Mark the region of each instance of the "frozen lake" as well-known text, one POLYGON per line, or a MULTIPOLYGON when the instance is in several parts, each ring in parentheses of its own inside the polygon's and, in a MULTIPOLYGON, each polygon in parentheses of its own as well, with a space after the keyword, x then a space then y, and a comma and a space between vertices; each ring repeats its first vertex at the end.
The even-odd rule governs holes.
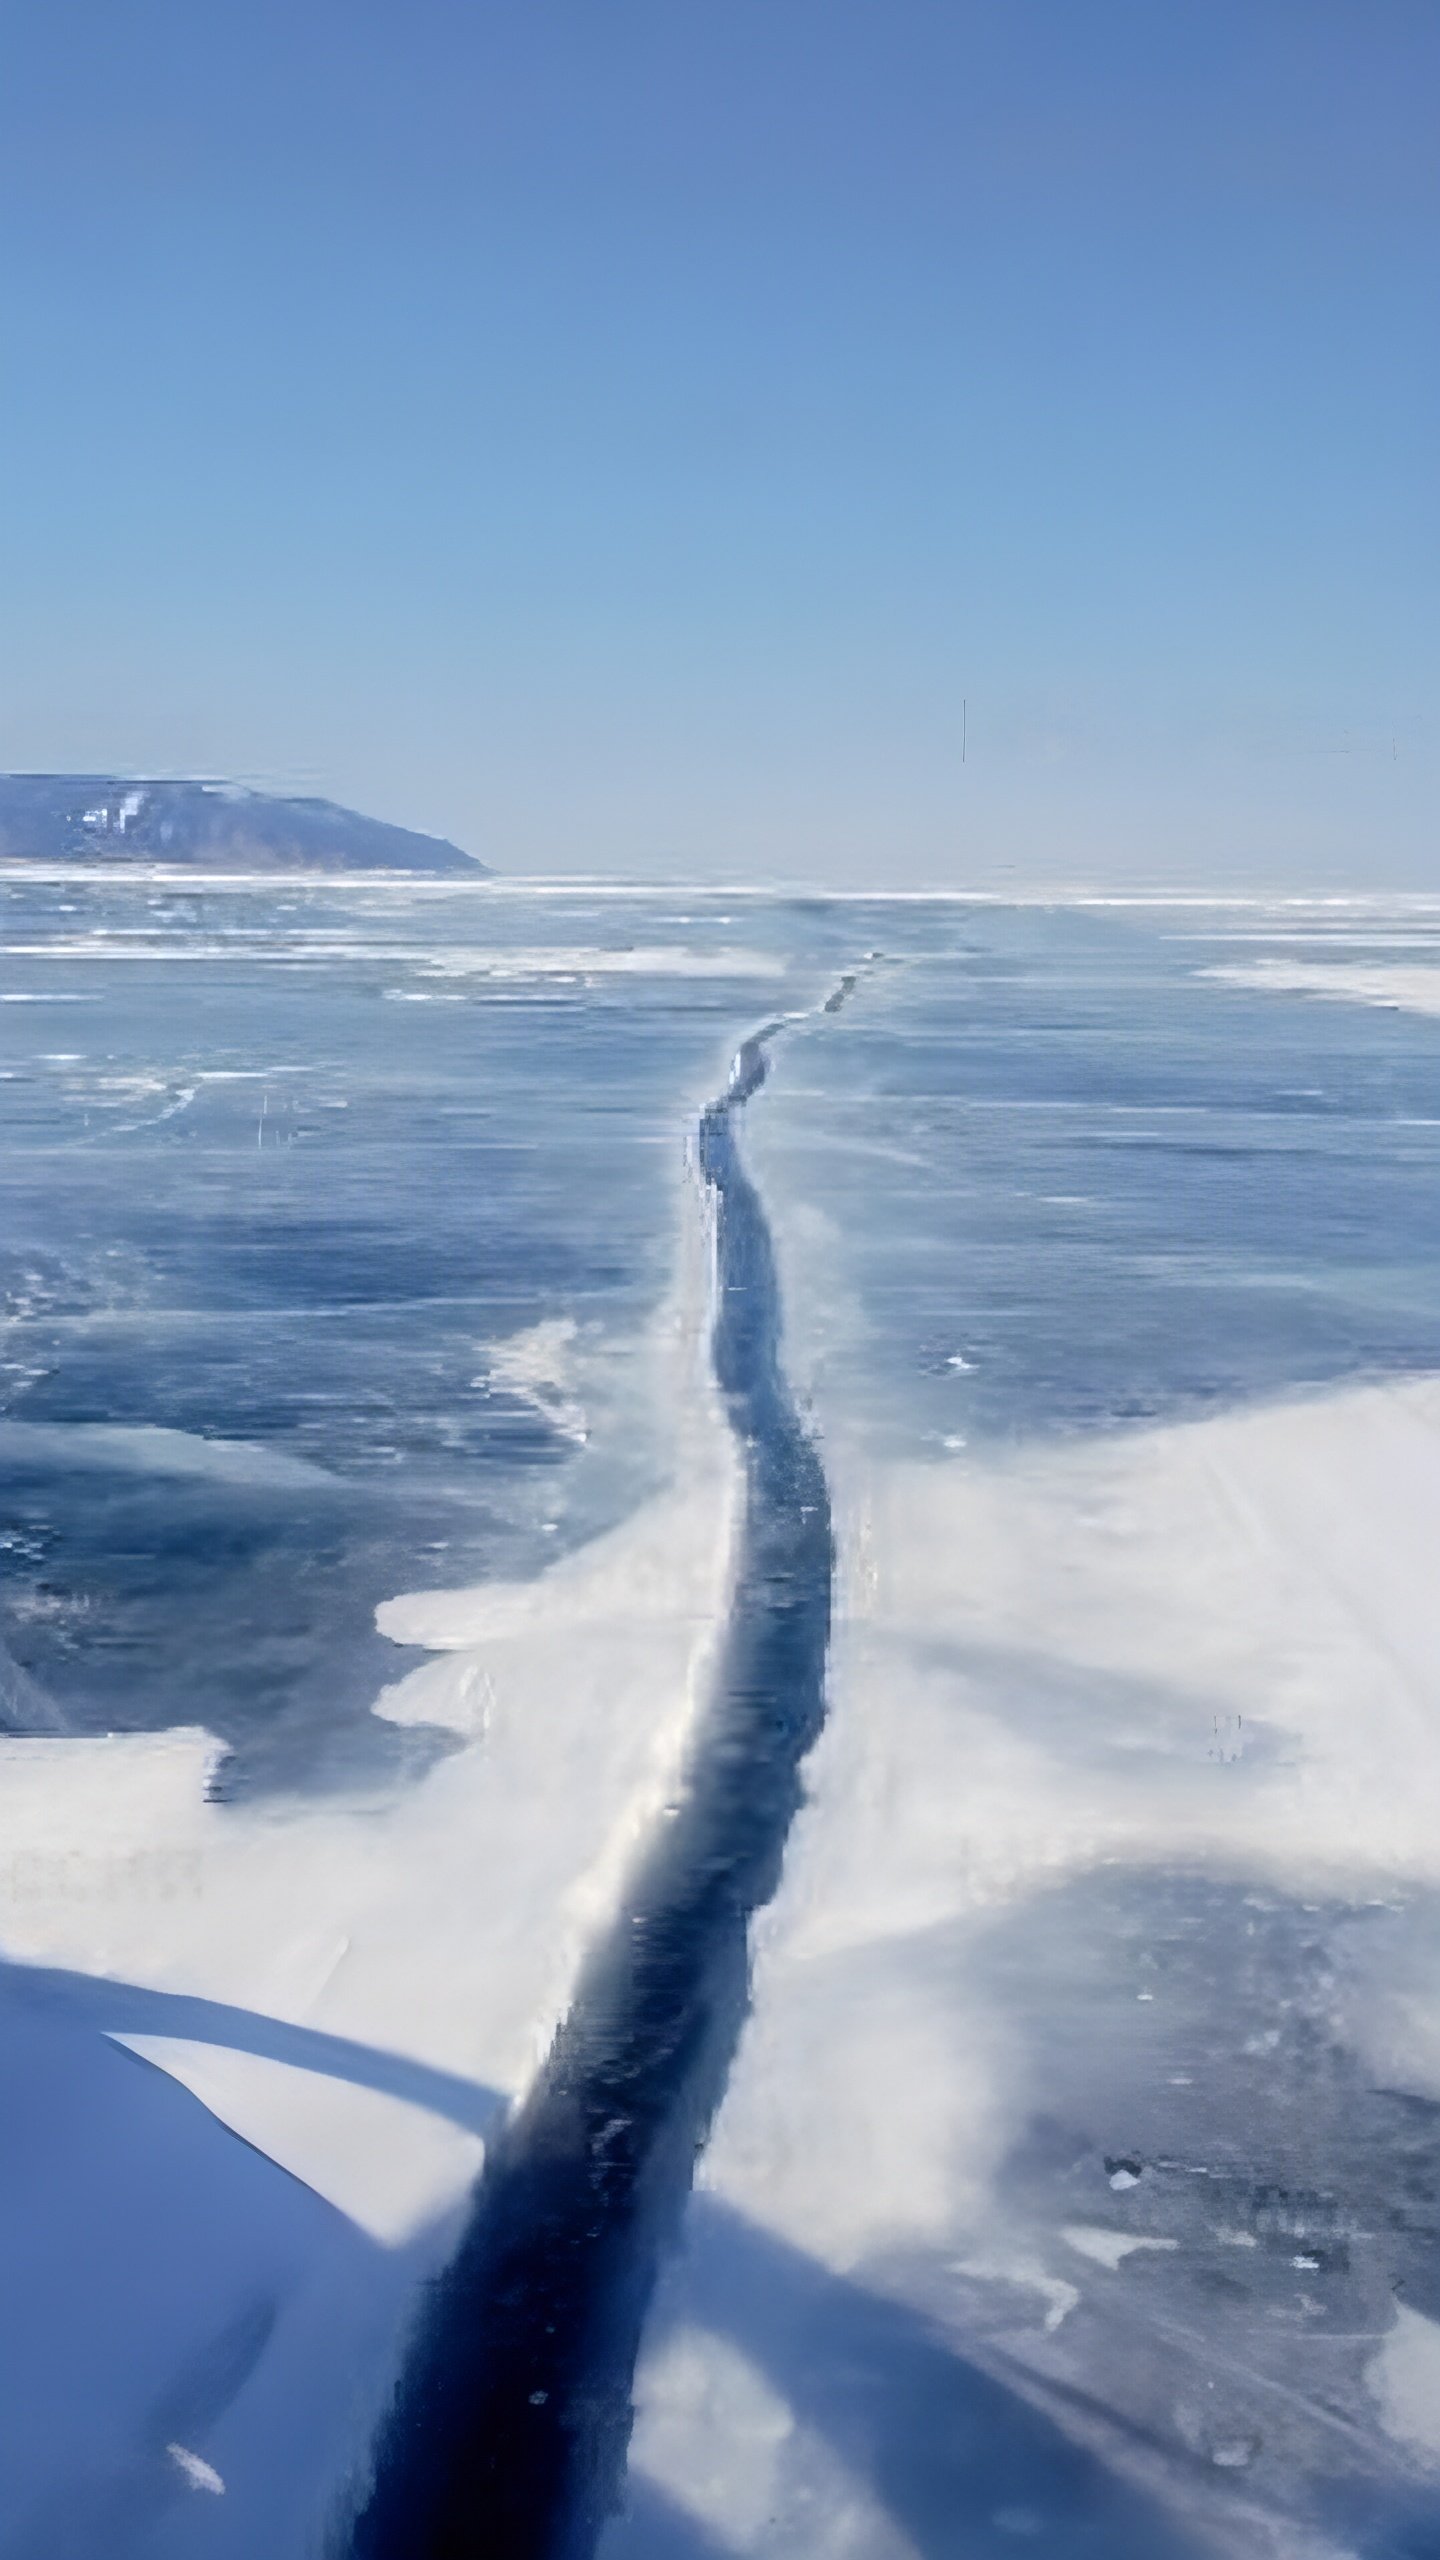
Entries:
MULTIPOLYGON (((1440 1525, 1440 910, 1040 905, 381 883, 175 884, 29 874, 0 882, 0 1363, 3 2043, 9 2102, 0 2257, 4 2560, 328 2553, 363 2504, 423 2286, 456 2252, 487 2143, 617 1944, 667 1833, 718 1855, 696 1807, 746 1593, 799 1571, 745 1544, 762 1426, 711 1349, 715 1159, 695 1155, 698 1118, 755 1026, 792 1015, 735 1132, 778 1274, 779 1385, 824 1473, 836 1544, 827 1716, 776 1893, 755 1924, 753 2008, 734 2063, 683 2120, 673 2202, 646 2231, 661 2278, 644 2327, 624 2509, 601 2533, 605 2560, 1203 2552, 1401 2560, 1440 2536, 1440 1615, 1431 1560, 1440 1525), (690 2206, 682 2172, 719 2096, 690 2206)), ((638 2122, 669 2069, 660 2028, 624 2062, 638 2122)), ((746 1749, 760 1772, 791 1673, 775 1656, 746 1749)), ((536 2525, 535 2552, 594 2546, 580 2510, 536 2525)), ((602 2391, 623 2410, 647 2275, 602 2391)))

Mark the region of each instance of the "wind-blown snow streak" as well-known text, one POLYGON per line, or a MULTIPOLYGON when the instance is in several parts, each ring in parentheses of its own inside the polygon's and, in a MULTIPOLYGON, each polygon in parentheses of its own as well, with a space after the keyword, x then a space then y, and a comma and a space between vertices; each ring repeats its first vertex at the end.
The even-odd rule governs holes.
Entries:
POLYGON ((801 1798, 800 1763, 821 1727, 833 1560, 829 1502, 820 1460, 798 1417, 779 1366, 779 1298, 768 1222, 737 1150, 734 1119, 766 1078, 768 1046, 785 1025, 773 1021, 742 1044, 725 1091, 701 1116, 697 1156, 716 1207, 715 1373, 744 1462, 745 1494, 737 1575, 713 1699, 676 1799, 632 1881, 614 1928, 589 1962, 544 2067, 488 2159, 470 2226, 418 2336, 351 2548, 360 2560, 442 2560, 442 2555, 493 2553, 511 2560, 575 2560, 590 2549, 617 2497, 630 2429, 633 2362, 660 2255, 676 2223, 747 2012, 749 1916, 776 1890, 786 1835, 801 1798))
POLYGON ((1211 966, 1199 974, 1213 981, 1262 993, 1305 995, 1433 1016, 1440 1012, 1440 966, 1423 959, 1358 962, 1348 959, 1332 962, 1264 956, 1253 959, 1211 966))
POLYGON ((59 1708, 14 1658, 0 1641, 0 1732, 15 1734, 57 1734, 66 1731, 66 1721, 59 1708))

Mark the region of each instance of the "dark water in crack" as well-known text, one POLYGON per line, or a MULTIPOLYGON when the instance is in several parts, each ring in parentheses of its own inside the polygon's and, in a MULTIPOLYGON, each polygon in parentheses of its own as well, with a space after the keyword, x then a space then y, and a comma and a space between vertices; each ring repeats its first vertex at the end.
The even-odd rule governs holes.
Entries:
POLYGON ((543 2070, 487 2161, 468 2232, 429 2306, 379 2452, 374 2490, 352 2536, 352 2560, 574 2560, 589 2552, 620 2491, 630 2424, 632 2378, 640 2331, 661 2255, 674 2229, 747 2012, 749 1917, 776 1889, 786 1835, 801 1798, 800 1765, 822 1722, 834 1552, 825 1477, 781 1374, 779 1294, 766 1212, 738 1156, 735 1118, 764 1080, 773 1023, 743 1043, 727 1091, 701 1116, 698 1162, 716 1202, 715 1372, 744 1461, 744 1507, 739 1568, 713 1699, 680 1799, 635 1879, 616 1928, 591 1960, 543 2070))

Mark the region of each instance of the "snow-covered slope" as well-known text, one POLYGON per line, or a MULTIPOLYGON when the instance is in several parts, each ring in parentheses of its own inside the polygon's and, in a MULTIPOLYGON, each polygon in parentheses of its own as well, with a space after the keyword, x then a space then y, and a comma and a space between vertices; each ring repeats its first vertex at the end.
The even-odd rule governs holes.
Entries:
POLYGON ((138 780, 114 776, 0 775, 0 858, 96 865, 156 865, 205 871, 388 871, 483 876, 483 867, 451 843, 358 814, 321 798, 277 796, 226 783, 196 780, 138 780))

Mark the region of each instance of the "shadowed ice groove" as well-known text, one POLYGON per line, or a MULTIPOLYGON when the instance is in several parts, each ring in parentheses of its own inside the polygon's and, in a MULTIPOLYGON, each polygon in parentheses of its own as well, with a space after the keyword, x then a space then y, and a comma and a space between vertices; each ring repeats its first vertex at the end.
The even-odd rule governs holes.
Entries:
POLYGON ((736 1149, 734 1117, 763 1082, 773 1022, 743 1043, 724 1094, 701 1115, 697 1156, 716 1205, 714 1368, 744 1463, 744 1512, 735 1589, 710 1712, 679 1798, 630 1887, 619 1922, 584 1970, 571 2011, 533 2088, 490 2153, 468 2232, 426 2315, 379 2451, 371 2500, 354 2528, 354 2560, 445 2560, 464 2553, 550 2560, 588 2552, 618 2496, 631 2420, 631 2378, 645 2308, 742 2028, 748 2000, 747 1920, 777 1885, 786 1833, 801 1798, 799 1765, 821 1726, 833 1554, 825 1476, 780 1372, 778 1292, 768 1223, 736 1149))

